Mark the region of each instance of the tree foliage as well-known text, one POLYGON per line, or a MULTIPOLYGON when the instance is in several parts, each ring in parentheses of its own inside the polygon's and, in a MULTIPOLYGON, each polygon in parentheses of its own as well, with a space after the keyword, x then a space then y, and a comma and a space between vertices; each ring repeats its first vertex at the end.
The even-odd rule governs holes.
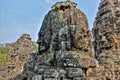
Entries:
POLYGON ((0 46, 0 54, 7 54, 9 51, 9 46, 0 46))
POLYGON ((0 46, 0 65, 4 62, 5 62, 7 55, 9 51, 9 46, 0 46))

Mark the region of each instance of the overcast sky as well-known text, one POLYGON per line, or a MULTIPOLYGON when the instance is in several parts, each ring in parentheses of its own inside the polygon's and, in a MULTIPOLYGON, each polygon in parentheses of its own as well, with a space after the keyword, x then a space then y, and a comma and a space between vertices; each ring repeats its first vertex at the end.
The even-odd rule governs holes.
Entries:
MULTIPOLYGON (((0 0, 0 44, 4 43, 15 42, 23 33, 27 33, 31 35, 32 40, 35 41, 37 40, 38 36, 37 36, 41 26, 43 20, 45 15, 46 15, 51 8, 52 5, 59 1, 63 1, 61 0, 0 0)), ((94 19, 96 15, 98 8, 98 7, 100 0, 70 0, 77 3, 77 8, 84 12, 88 19, 89 25, 90 28, 94 27, 93 26, 94 19)))

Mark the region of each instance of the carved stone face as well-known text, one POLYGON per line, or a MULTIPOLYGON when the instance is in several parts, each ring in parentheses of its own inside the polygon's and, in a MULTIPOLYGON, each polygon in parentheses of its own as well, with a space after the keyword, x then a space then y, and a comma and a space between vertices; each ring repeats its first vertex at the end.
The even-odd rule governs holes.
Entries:
POLYGON ((41 29, 38 36, 39 37, 38 41, 39 49, 41 52, 44 51, 48 52, 51 51, 58 51, 62 49, 68 50, 68 52, 71 48, 75 50, 81 50, 81 47, 83 52, 90 51, 90 52, 92 51, 92 47, 91 36, 90 32, 88 32, 89 30, 86 16, 78 9, 76 9, 76 4, 74 2, 66 1, 63 3, 64 2, 57 3, 53 6, 51 11, 48 13, 44 19, 41 29), (56 35, 56 37, 53 36, 56 35))
POLYGON ((112 48, 114 40, 110 32, 105 33, 102 37, 101 35, 100 48, 103 49, 108 49, 112 48))

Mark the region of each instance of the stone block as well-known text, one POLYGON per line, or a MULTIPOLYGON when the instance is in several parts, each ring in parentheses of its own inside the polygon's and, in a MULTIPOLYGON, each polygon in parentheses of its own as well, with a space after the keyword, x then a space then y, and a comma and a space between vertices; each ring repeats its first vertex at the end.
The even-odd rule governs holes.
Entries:
POLYGON ((88 57, 83 57, 85 58, 81 58, 79 59, 80 65, 82 68, 96 67, 96 60, 93 59, 88 57))
POLYGON ((79 61, 77 59, 73 58, 74 59, 65 59, 64 62, 64 67, 80 67, 79 61))
POLYGON ((41 75, 36 75, 32 77, 32 80, 43 80, 41 75))
POLYGON ((67 68, 66 71, 67 71, 66 75, 69 77, 73 77, 71 78, 83 76, 83 72, 81 68, 67 68))
POLYGON ((44 73, 44 77, 47 78, 55 78, 59 77, 60 73, 55 69, 46 69, 44 73))
POLYGON ((81 77, 77 77, 73 78, 73 80, 89 80, 87 78, 81 77))

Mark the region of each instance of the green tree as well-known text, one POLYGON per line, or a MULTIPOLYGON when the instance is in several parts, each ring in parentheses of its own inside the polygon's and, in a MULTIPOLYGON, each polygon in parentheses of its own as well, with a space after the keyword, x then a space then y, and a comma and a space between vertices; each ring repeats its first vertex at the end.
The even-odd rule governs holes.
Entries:
POLYGON ((0 65, 4 62, 5 62, 7 55, 9 51, 9 48, 11 47, 7 46, 0 46, 0 65))

